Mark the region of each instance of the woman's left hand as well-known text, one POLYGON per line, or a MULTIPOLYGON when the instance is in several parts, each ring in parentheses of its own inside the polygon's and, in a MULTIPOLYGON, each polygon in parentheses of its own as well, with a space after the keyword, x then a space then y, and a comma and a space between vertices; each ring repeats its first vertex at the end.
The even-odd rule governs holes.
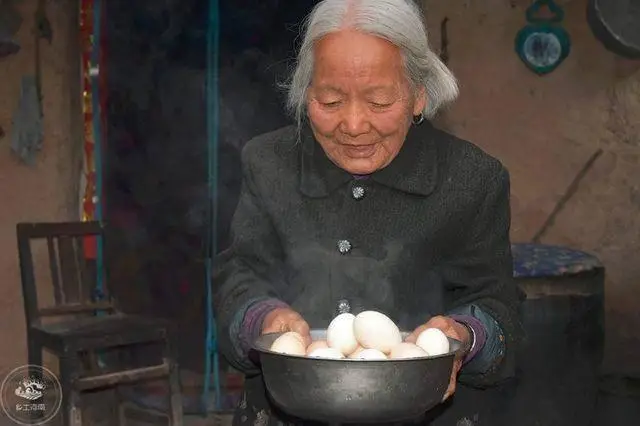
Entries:
MULTIPOLYGON (((407 337, 406 342, 415 343, 420 333, 429 328, 438 328, 446 335, 451 338, 461 341, 464 347, 468 349, 471 338, 469 331, 465 326, 446 316, 436 316, 431 318, 428 322, 418 327, 411 335, 407 337)), ((455 392, 458 374, 462 366, 462 362, 466 354, 455 358, 449 385, 442 401, 449 399, 455 392)))

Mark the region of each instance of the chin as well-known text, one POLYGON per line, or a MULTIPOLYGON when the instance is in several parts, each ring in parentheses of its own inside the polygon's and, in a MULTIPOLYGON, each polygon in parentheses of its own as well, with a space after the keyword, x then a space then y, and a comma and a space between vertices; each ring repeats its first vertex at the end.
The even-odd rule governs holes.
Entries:
POLYGON ((369 159, 348 159, 341 164, 342 168, 346 171, 351 174, 358 175, 368 175, 373 173, 381 167, 377 164, 373 164, 369 159))

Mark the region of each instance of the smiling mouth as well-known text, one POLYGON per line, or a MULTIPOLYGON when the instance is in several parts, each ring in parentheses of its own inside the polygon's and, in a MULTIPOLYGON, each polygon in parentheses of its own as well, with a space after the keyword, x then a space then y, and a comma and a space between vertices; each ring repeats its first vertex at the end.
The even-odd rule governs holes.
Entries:
POLYGON ((344 145, 344 148, 348 156, 358 158, 364 158, 369 157, 375 153, 376 148, 376 144, 370 144, 366 145, 344 145))
POLYGON ((350 150, 355 150, 359 151, 362 150, 364 151, 373 148, 375 145, 376 144, 358 145, 352 145, 346 144, 345 147, 350 150))

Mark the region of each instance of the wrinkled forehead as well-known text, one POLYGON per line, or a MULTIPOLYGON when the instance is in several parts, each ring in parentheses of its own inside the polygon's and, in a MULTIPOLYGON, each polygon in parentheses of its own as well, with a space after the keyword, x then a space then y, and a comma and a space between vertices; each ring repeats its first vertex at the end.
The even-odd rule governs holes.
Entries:
POLYGON ((399 48, 386 40, 369 34, 349 30, 336 32, 323 37, 314 44, 314 63, 312 83, 315 86, 333 85, 338 81, 346 82, 351 81, 378 87, 383 86, 397 86, 405 83, 405 73, 403 57, 399 48))

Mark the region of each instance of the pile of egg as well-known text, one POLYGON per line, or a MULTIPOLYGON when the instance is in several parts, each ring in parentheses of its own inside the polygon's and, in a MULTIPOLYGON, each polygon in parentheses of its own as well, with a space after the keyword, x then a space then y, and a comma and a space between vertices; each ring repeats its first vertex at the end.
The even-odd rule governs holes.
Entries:
POLYGON ((442 355, 449 352, 449 342, 446 336, 441 330, 434 328, 427 329, 420 334, 415 343, 403 342, 401 332, 395 323, 384 314, 374 311, 365 311, 356 316, 349 313, 340 314, 331 321, 327 330, 326 341, 322 340, 313 341, 307 348, 302 336, 294 332, 287 332, 277 338, 271 346, 270 351, 291 355, 330 359, 377 360, 417 358, 442 355))

